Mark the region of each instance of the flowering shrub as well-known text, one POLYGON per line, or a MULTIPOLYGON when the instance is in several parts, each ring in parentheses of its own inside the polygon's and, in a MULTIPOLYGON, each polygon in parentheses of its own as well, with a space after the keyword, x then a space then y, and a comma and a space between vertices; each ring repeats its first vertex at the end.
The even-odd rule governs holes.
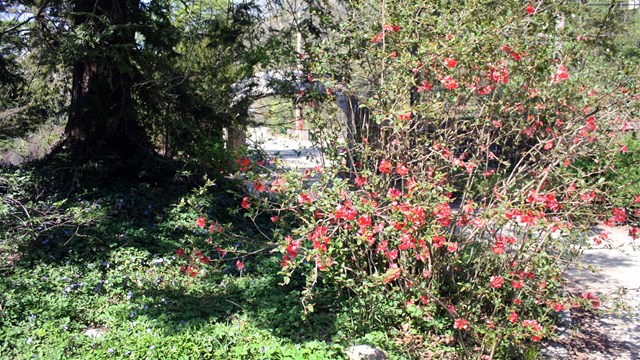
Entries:
POLYGON ((593 294, 578 296, 563 293, 563 269, 590 241, 585 232, 594 221, 625 224, 628 202, 613 208, 606 189, 612 162, 622 152, 621 134, 630 130, 638 112, 637 72, 621 63, 602 64, 599 53, 577 25, 570 23, 576 5, 563 2, 494 2, 490 11, 479 2, 450 2, 448 6, 392 0, 373 13, 357 6, 347 9, 367 21, 343 22, 329 41, 308 49, 309 69, 316 74, 339 74, 346 66, 353 83, 367 83, 366 90, 349 87, 370 115, 345 128, 337 119, 331 79, 326 82, 325 94, 318 94, 306 116, 319 124, 317 136, 331 164, 301 172, 271 173, 259 164, 245 164, 245 174, 255 190, 242 199, 241 208, 253 219, 266 211, 276 227, 273 238, 279 242, 284 282, 298 270, 308 279, 302 301, 312 311, 315 289, 321 284, 354 300, 356 321, 372 326, 407 323, 424 333, 455 335, 460 348, 491 358, 553 336, 553 322, 561 311, 573 306, 599 306, 599 299, 593 294), (361 49, 345 55, 344 49, 361 49))

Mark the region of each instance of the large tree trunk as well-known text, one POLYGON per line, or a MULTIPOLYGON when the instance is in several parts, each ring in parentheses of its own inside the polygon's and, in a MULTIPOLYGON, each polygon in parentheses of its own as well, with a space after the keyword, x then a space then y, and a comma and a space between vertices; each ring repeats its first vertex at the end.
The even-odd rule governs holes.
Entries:
POLYGON ((78 146, 84 149, 106 149, 124 152, 149 147, 149 142, 143 129, 138 120, 132 94, 134 68, 131 63, 130 56, 135 44, 135 36, 131 26, 122 26, 130 23, 133 17, 139 10, 139 0, 74 0, 74 21, 75 27, 84 26, 101 39, 98 48, 87 48, 84 56, 73 63, 73 77, 71 103, 71 108, 65 132, 72 146, 78 146), (103 34, 108 27, 115 27, 110 35, 103 34))

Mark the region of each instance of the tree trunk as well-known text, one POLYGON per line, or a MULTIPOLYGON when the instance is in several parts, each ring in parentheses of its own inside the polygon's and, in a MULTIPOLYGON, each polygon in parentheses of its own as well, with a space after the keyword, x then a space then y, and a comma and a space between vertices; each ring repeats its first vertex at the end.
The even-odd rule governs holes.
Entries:
POLYGON ((99 44, 96 48, 88 47, 83 50, 84 57, 76 59, 73 65, 73 77, 71 103, 69 118, 65 131, 68 141, 73 146, 80 146, 83 150, 92 149, 107 149, 125 153, 151 146, 144 131, 138 120, 132 94, 134 68, 129 60, 135 45, 135 33, 128 24, 132 23, 132 18, 139 10, 139 0, 75 0, 73 18, 75 27, 83 26, 87 29, 91 29, 93 35, 100 38, 99 44))

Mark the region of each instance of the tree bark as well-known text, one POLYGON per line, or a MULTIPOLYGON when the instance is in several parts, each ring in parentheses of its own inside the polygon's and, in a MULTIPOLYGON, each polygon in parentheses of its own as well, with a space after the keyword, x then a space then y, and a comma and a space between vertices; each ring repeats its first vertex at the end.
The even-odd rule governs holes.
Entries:
POLYGON ((137 117, 135 104, 132 95, 134 69, 130 57, 135 45, 135 33, 130 24, 139 8, 139 0, 75 0, 73 19, 75 28, 82 26, 100 39, 97 47, 85 46, 82 52, 83 56, 73 62, 73 77, 70 112, 65 132, 71 145, 85 149, 105 149, 126 152, 150 147, 150 143, 137 117))

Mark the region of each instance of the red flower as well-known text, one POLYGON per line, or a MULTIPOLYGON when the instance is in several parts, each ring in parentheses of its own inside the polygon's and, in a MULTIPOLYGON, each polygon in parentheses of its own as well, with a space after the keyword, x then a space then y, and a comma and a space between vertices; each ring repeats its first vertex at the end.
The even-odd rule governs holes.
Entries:
POLYGON ((247 169, 251 162, 250 161, 247 157, 243 157, 243 158, 237 160, 237 162, 240 166, 240 169, 238 169, 242 172, 247 171, 247 169))
POLYGON ((467 320, 459 318, 456 318, 454 322, 454 328, 456 329, 463 330, 467 330, 468 328, 468 324, 469 324, 467 320))
POLYGON ((535 8, 529 3, 526 8, 526 12, 528 15, 532 15, 535 11, 535 8))
POLYGON ((224 232, 224 228, 219 223, 215 222, 209 226, 208 232, 211 234, 218 232, 218 233, 222 233, 224 232))
POLYGON ((206 218, 202 217, 198 217, 196 221, 196 225, 201 228, 204 228, 206 224, 206 218))
POLYGON ((384 39, 384 33, 382 32, 375 35, 371 38, 372 43, 375 43, 373 44, 380 42, 384 39))
POLYGON ((178 257, 182 257, 184 254, 184 253, 183 249, 179 248, 177 250, 177 255, 178 257))
POLYGON ((581 200, 589 202, 594 200, 596 196, 595 192, 591 191, 592 192, 588 192, 581 194, 580 195, 581 200))
POLYGON ((236 266, 239 270, 243 270, 244 268, 244 263, 242 261, 238 260, 237 259, 236 266))
POLYGON ((407 121, 411 119, 412 115, 412 113, 411 112, 407 112, 399 115, 399 120, 403 121, 407 121))
POLYGON ((611 220, 614 222, 624 223, 626 220, 626 210, 623 208, 613 208, 612 211, 612 216, 611 220))
POLYGON ((360 227, 363 228, 367 228, 371 226, 372 225, 372 221, 370 216, 367 214, 365 214, 358 218, 357 222, 360 227))
POLYGON ((433 212, 439 224, 444 227, 449 226, 450 222, 450 207, 448 203, 442 203, 436 205, 434 210, 433 212))
POLYGON ((408 174, 409 170, 408 168, 403 165, 398 163, 396 167, 396 173, 401 176, 404 176, 408 174))
POLYGON ((445 88, 449 90, 453 90, 457 88, 458 86, 458 82, 450 75, 446 75, 441 81, 445 88))
POLYGON ((530 327, 533 331, 537 332, 541 332, 542 330, 542 326, 535 320, 523 320, 522 322, 523 326, 528 327, 530 327))
POLYGON ((516 323, 518 319, 518 314, 516 312, 512 312, 509 317, 508 320, 508 321, 512 323, 516 323))
POLYGON ((407 250, 411 248, 415 248, 415 242, 414 238, 410 235, 406 234, 401 237, 401 244, 398 246, 400 250, 407 250))
POLYGON ((450 243, 447 247, 447 250, 452 253, 456 252, 458 249, 458 242, 452 242, 454 243, 450 243))
POLYGON ((261 180, 256 180, 254 183, 254 187, 256 191, 261 192, 262 192, 266 191, 266 187, 264 184, 261 180))
POLYGON ((446 58, 445 61, 446 66, 450 68, 454 68, 458 63, 459 62, 451 58, 446 58))
POLYGON ((490 279, 490 286, 494 288, 498 289, 502 287, 504 283, 504 278, 500 276, 492 276, 490 279))
POLYGON ((422 83, 422 84, 417 90, 418 92, 425 91, 429 91, 431 88, 432 87, 430 83, 426 80, 425 79, 422 83))
POLYGON ((547 142, 544 146, 544 150, 548 150, 547 151, 552 149, 554 145, 553 141, 551 140, 547 142))
POLYGON ((523 283, 520 281, 512 281, 511 284, 514 289, 521 289, 523 287, 523 283))
POLYGON ((385 174, 390 174, 392 170, 392 166, 391 163, 387 162, 386 160, 382 160, 380 163, 379 168, 380 172, 381 172, 385 174))
POLYGON ((275 223, 276 222, 279 220, 279 216, 275 215, 277 216, 272 216, 271 219, 271 221, 275 223))
POLYGON ((299 204, 311 204, 313 200, 311 196, 312 195, 310 195, 306 193, 302 193, 304 194, 300 194, 297 200, 299 204))
POLYGON ((272 182, 271 187, 271 191, 276 192, 281 192, 285 190, 285 184, 286 186, 285 180, 280 177, 278 177, 272 182))
POLYGON ((248 197, 243 197, 241 204, 241 207, 245 209, 249 209, 250 208, 250 204, 249 199, 248 197))
POLYGON ((349 201, 346 201, 344 205, 339 205, 336 210, 335 217, 337 220, 344 219, 348 221, 351 221, 355 219, 357 215, 357 211, 352 205, 349 201))
POLYGON ((570 77, 565 66, 561 64, 558 68, 555 74, 551 76, 552 83, 558 83, 566 80, 570 77))
POLYGON ((445 241, 446 241, 445 237, 438 235, 432 237, 432 245, 434 248, 438 248, 444 246, 445 241))
POLYGON ((361 187, 366 183, 366 178, 362 177, 356 177, 355 182, 356 186, 361 187))

